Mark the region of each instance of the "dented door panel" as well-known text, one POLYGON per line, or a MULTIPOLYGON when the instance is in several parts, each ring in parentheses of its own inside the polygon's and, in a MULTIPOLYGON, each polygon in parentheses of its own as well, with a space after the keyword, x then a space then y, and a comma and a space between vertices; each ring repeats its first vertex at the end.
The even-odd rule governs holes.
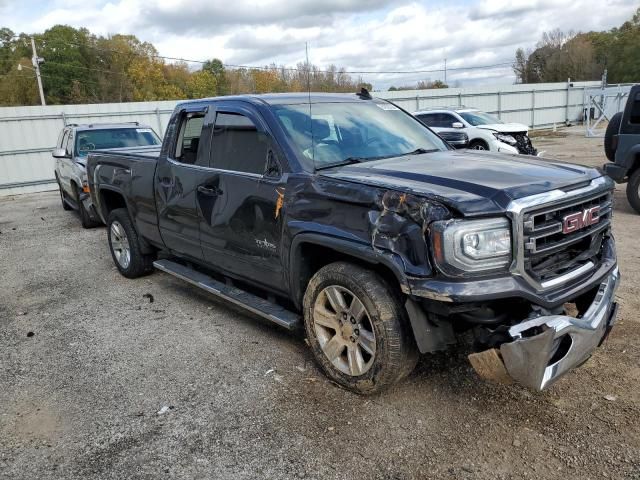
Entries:
POLYGON ((197 200, 202 220, 200 228, 202 249, 207 262, 250 280, 263 282, 278 290, 284 291, 283 272, 281 259, 282 247, 282 200, 285 190, 285 182, 278 180, 267 180, 259 176, 229 172, 211 172, 204 183, 218 191, 216 195, 198 193, 197 200))

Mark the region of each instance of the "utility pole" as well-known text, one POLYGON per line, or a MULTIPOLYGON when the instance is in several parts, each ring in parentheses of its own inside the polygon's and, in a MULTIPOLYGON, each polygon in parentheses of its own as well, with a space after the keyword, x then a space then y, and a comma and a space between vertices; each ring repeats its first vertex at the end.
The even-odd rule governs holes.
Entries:
POLYGON ((40 70, 40 64, 44 62, 43 58, 37 56, 36 48, 34 39, 35 38, 31 37, 31 43, 33 56, 32 59, 32 63, 34 67, 36 74, 40 97, 41 103, 44 107, 46 105, 43 88, 40 70))
POLYGON ((444 62, 444 82, 446 85, 447 81, 447 60, 445 57, 444 62))
POLYGON ((308 42, 305 42, 305 53, 306 57, 307 83, 307 87, 310 98, 311 85, 310 78, 310 66, 309 59, 308 46, 308 42))

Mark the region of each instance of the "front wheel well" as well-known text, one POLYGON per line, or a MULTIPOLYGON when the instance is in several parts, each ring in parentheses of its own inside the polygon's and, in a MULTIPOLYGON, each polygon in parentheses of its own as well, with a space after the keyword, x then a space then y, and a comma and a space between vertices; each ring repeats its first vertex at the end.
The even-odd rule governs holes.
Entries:
POLYGON ((395 272, 385 264, 377 262, 370 262, 356 256, 339 251, 331 247, 309 242, 305 242, 298 246, 298 256, 297 260, 298 264, 297 273, 293 280, 297 283, 295 290, 295 296, 294 300, 297 306, 301 306, 302 302, 307 286, 313 275, 326 265, 337 262, 346 262, 355 264, 367 269, 375 272, 386 281, 391 288, 399 294, 401 293, 401 284, 395 272))
POLYGON ((471 148, 476 145, 480 145, 484 146, 488 151, 489 149, 489 145, 487 141, 481 138, 474 138, 469 141, 469 147, 471 148))
POLYGON ((639 152, 635 154, 635 160, 629 169, 626 176, 631 177, 634 172, 640 168, 640 152, 639 152))

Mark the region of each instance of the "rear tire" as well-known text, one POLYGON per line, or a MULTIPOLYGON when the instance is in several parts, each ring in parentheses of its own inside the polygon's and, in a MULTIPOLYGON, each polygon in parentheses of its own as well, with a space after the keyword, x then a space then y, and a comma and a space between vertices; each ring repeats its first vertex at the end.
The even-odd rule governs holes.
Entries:
POLYGON ((120 273, 127 278, 137 278, 148 274, 153 271, 153 262, 157 256, 153 254, 143 254, 140 247, 138 236, 126 208, 119 208, 110 212, 107 222, 107 229, 108 241, 113 260, 120 273))
POLYGON ((623 114, 622 112, 617 112, 611 119, 608 125, 605 133, 604 142, 604 148, 607 159, 611 161, 615 161, 615 155, 616 149, 614 146, 614 142, 613 137, 619 133, 621 123, 623 114))
POLYGON ((470 141, 468 148, 470 149, 487 151, 489 150, 489 146, 488 145, 485 141, 477 139, 470 141))
POLYGON ((310 281, 304 297, 304 315, 305 331, 315 359, 328 378, 347 389, 359 394, 373 394, 384 390, 408 375, 413 370, 418 359, 417 349, 408 322, 407 315, 398 294, 376 273, 351 263, 337 262, 328 265, 319 270, 310 281))
POLYGON ((637 168, 630 177, 626 188, 626 192, 627 198, 630 204, 634 210, 638 213, 640 213, 640 168, 637 168))

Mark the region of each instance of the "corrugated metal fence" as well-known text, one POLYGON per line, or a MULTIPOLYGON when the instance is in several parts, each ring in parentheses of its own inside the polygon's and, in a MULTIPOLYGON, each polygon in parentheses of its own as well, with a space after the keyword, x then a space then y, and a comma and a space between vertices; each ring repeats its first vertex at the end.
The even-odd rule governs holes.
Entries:
MULTIPOLYGON (((72 123, 128 122, 136 121, 150 125, 162 135, 177 101, 156 102, 124 103, 81 105, 61 105, 0 108, 0 196, 48 190, 55 188, 51 151, 63 126, 72 123)), ((534 128, 545 127, 570 121, 582 121, 585 89, 598 86, 600 82, 576 82, 572 84, 561 83, 454 89, 376 92, 375 96, 392 100, 411 112, 435 107, 448 106, 463 106, 475 107, 497 115, 504 121, 522 123, 534 128)))

